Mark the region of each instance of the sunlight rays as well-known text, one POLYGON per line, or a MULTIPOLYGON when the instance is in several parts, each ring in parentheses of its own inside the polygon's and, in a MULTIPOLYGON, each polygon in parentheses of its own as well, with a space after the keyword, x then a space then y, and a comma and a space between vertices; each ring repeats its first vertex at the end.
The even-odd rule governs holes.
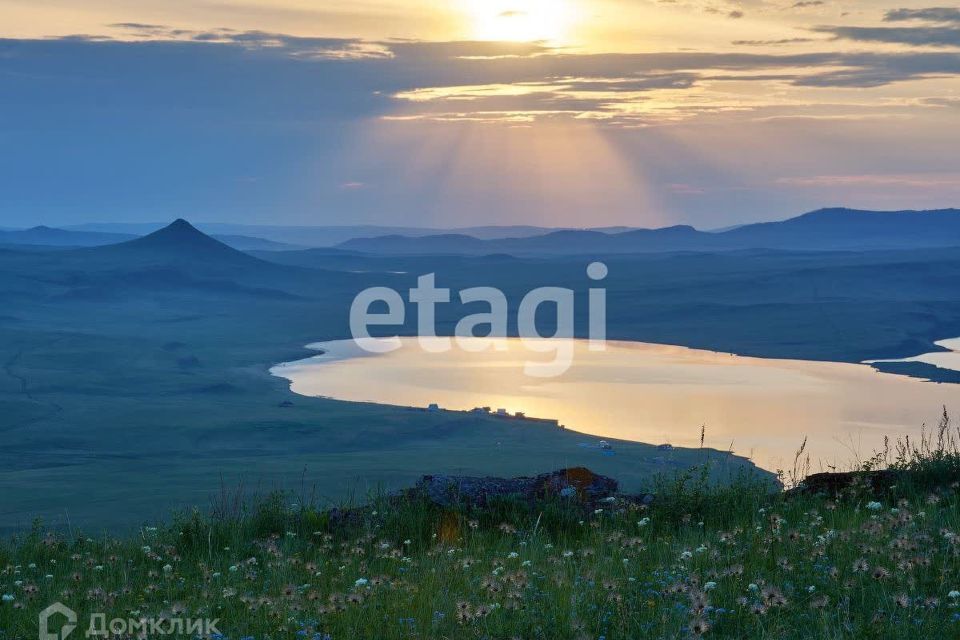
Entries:
POLYGON ((492 223, 514 224, 522 220, 531 224, 582 227, 613 219, 641 226, 660 226, 665 223, 663 203, 655 201, 653 185, 636 158, 627 158, 608 139, 602 127, 592 122, 563 120, 539 121, 535 125, 461 121, 441 123, 402 119, 401 113, 398 120, 382 120, 370 125, 345 164, 357 175, 379 172, 372 158, 402 156, 408 160, 380 188, 379 196, 384 202, 395 201, 393 194, 412 189, 421 194, 422 222, 451 227, 464 226, 481 214, 492 223))

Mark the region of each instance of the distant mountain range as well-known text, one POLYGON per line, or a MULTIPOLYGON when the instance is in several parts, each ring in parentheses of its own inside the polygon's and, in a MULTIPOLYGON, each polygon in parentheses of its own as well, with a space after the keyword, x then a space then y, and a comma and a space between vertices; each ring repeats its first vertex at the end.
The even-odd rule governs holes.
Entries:
POLYGON ((108 232, 85 232, 41 226, 37 226, 32 228, 20 230, 0 230, 0 244, 15 245, 30 245, 50 247, 81 247, 98 246, 123 242, 137 237, 138 235, 108 232))
POLYGON ((522 255, 620 254, 695 251, 727 251, 755 249, 843 251, 960 247, 960 209, 923 211, 874 212, 838 208, 818 210, 786 221, 750 224, 718 232, 704 232, 689 226, 678 226, 656 229, 639 229, 616 233, 605 233, 589 230, 563 230, 532 237, 485 240, 462 234, 446 234, 422 237, 391 235, 375 238, 350 240, 338 246, 342 249, 373 254, 396 255, 479 255, 499 253, 522 255))
MULTIPOLYGON (((960 247, 960 210, 878 212, 836 208, 816 211, 783 221, 749 224, 716 231, 701 231, 687 225, 653 229, 618 227, 587 229, 554 229, 531 226, 491 226, 449 230, 363 226, 323 227, 296 227, 217 224, 201 224, 195 229, 239 251, 276 252, 313 248, 379 255, 455 255, 468 256, 500 254, 520 256, 732 251, 753 249, 850 251, 960 247)), ((62 229, 40 226, 23 230, 0 230, 0 246, 31 248, 70 248, 103 246, 123 243, 163 229, 165 225, 116 223, 83 225, 62 229)))
MULTIPOLYGON (((455 233, 481 239, 522 238, 543 235, 560 229, 556 228, 524 225, 508 226, 478 226, 455 229, 420 227, 363 225, 292 226, 272 225, 253 225, 222 223, 196 223, 197 228, 242 250, 282 250, 286 248, 323 248, 332 247, 353 239, 397 235, 409 237, 419 237, 455 233), (289 247, 245 247, 227 240, 236 236, 266 240, 289 247)), ((123 234, 137 236, 152 232, 163 227, 166 223, 90 223, 65 227, 69 230, 90 232, 123 234)), ((634 227, 616 226, 595 229, 604 233, 619 233, 634 229, 634 227)))

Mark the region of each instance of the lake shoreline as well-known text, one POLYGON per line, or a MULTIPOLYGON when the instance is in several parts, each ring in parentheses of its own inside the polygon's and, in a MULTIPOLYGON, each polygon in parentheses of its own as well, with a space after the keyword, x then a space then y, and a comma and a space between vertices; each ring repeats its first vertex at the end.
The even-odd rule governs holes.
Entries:
POLYGON ((432 404, 466 416, 476 406, 556 420, 575 432, 611 440, 693 447, 702 423, 715 444, 718 437, 731 443, 731 451, 767 469, 783 468, 807 435, 823 467, 863 460, 882 447, 882 434, 891 440, 910 434, 933 419, 950 400, 943 385, 919 375, 906 376, 878 370, 890 364, 763 358, 670 345, 610 340, 607 353, 614 352, 616 365, 587 359, 587 370, 600 375, 575 373, 544 384, 506 372, 506 362, 480 363, 456 348, 448 354, 421 355, 415 338, 403 339, 409 366, 396 356, 364 353, 359 365, 349 352, 359 349, 351 341, 311 342, 312 357, 271 367, 270 374, 289 380, 291 392, 301 396, 424 410, 432 404), (771 446, 775 438, 762 427, 780 412, 787 416, 806 413, 812 416, 787 435, 798 441, 771 446), (859 401, 845 401, 837 389, 857 390, 859 401), (877 390, 881 405, 890 405, 888 412, 876 411, 872 398, 877 390), (850 439, 830 449, 827 445, 846 434, 850 439), (758 446, 775 457, 764 459, 755 455, 758 446), (591 394, 598 400, 594 410, 582 396, 591 394), (331 366, 337 369, 336 379, 324 379, 331 366), (836 459, 845 449, 850 451, 852 460, 836 459), (861 450, 860 439, 865 437, 872 449, 861 450), (617 407, 635 405, 635 415, 617 407), (320 382, 304 382, 319 371, 320 382), (463 369, 473 371, 479 378, 466 378, 463 369), (891 404, 890 398, 900 398, 903 405, 891 404), (810 409, 809 402, 827 404, 810 409), (358 380, 354 388, 348 388, 353 378, 358 380), (500 379, 511 376, 510 384, 500 379), (617 397, 626 388, 631 392, 617 397))

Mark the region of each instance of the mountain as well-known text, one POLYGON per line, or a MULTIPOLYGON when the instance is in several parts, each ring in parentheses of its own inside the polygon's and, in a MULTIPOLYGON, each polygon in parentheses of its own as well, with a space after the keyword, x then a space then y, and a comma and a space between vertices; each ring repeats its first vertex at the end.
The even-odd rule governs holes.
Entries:
POLYGON ((838 208, 817 210, 785 221, 753 224, 734 229, 719 235, 730 244, 765 248, 788 249, 870 250, 955 246, 960 246, 960 209, 921 211, 875 212, 838 208))
POLYGON ((119 233, 69 230, 42 226, 37 226, 29 229, 0 231, 0 244, 9 245, 25 245, 55 247, 91 247, 119 243, 136 237, 135 235, 119 233))
POLYGON ((617 233, 607 233, 595 230, 563 230, 532 237, 485 240, 458 235, 442 235, 414 238, 394 235, 377 238, 349 240, 338 247, 359 252, 389 255, 424 255, 428 254, 475 255, 506 253, 517 255, 541 255, 618 254, 694 251, 732 251, 754 249, 769 249, 807 251, 848 251, 960 247, 960 210, 877 212, 835 208, 815 211, 784 221, 744 225, 719 232, 704 232, 689 226, 677 226, 658 229, 640 229, 617 233))
POLYGON ((196 260, 208 263, 247 264, 262 262, 205 234, 183 219, 178 219, 169 225, 148 235, 121 243, 97 248, 97 256, 129 256, 144 260, 154 260, 158 258, 196 260))
POLYGON ((219 302, 227 299, 251 302, 258 300, 326 296, 345 290, 353 291, 365 288, 367 276, 276 264, 234 249, 200 231, 185 220, 177 221, 144 237, 106 246, 69 249, 17 251, 0 251, 0 290, 35 300, 69 299, 86 302, 122 301, 134 305, 139 301, 155 302, 161 295, 167 304, 217 309, 219 302))

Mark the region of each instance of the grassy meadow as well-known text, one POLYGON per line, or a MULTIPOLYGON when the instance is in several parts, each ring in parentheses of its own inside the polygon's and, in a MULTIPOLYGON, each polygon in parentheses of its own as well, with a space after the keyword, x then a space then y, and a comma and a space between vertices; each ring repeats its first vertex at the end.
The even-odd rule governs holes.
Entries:
POLYGON ((960 460, 956 433, 946 419, 939 432, 918 446, 904 444, 893 454, 867 462, 863 471, 882 466, 896 471, 897 479, 876 494, 862 474, 836 496, 803 492, 773 492, 767 479, 744 473, 730 484, 711 484, 707 468, 659 478, 652 505, 615 497, 587 509, 558 498, 532 504, 504 498, 483 508, 442 508, 417 498, 376 500, 362 508, 331 513, 313 507, 304 496, 274 493, 250 501, 226 491, 210 513, 180 513, 166 525, 125 537, 86 536, 82 531, 48 532, 40 526, 0 545, 0 639, 17 640, 35 637, 38 612, 56 600, 80 612, 81 626, 91 613, 105 613, 107 619, 215 618, 218 631, 230 640, 295 638, 332 639, 479 638, 569 639, 688 638, 947 638, 960 634, 960 460))

